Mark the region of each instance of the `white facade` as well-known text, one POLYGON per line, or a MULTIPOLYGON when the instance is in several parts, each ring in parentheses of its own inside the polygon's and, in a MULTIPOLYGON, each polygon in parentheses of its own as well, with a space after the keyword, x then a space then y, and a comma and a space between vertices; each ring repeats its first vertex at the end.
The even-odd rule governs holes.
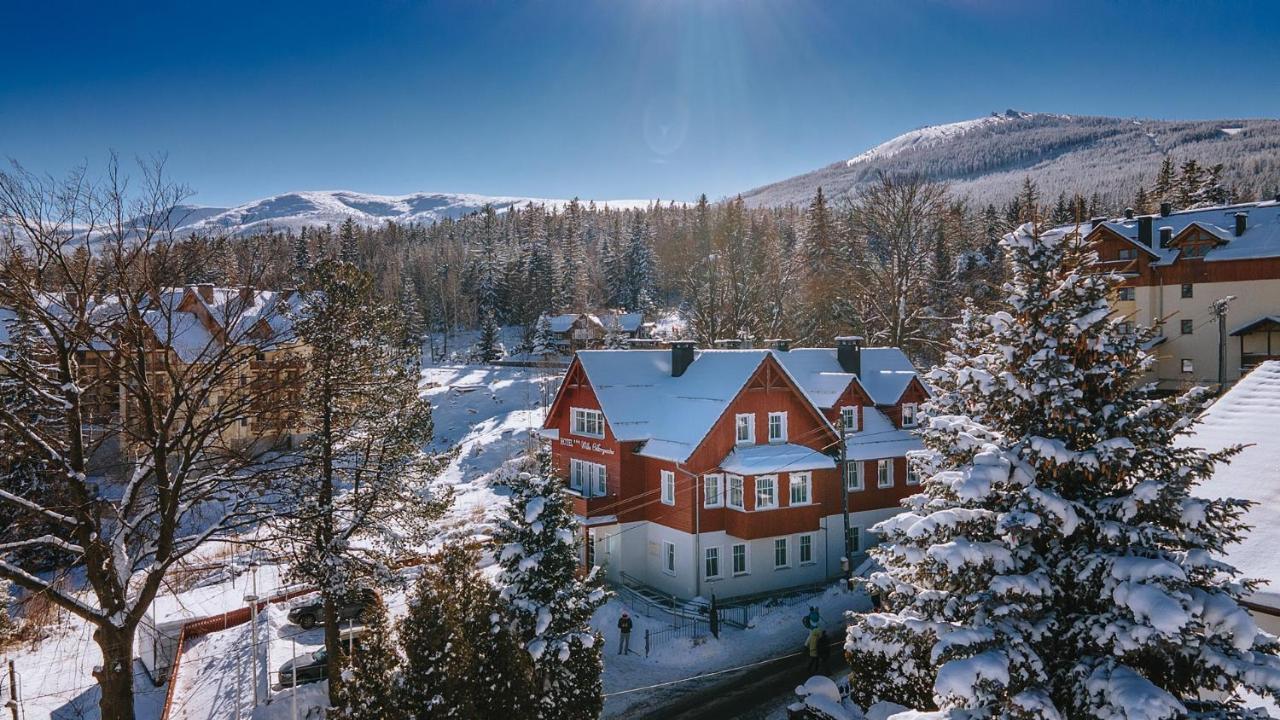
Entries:
MULTIPOLYGON (((594 564, 603 568, 609 581, 619 584, 628 578, 680 599, 716 596, 721 599, 778 591, 833 579, 842 576, 843 539, 843 515, 837 514, 823 517, 818 528, 800 533, 751 540, 736 538, 722 531, 693 534, 648 521, 593 527, 590 532, 594 545, 594 564)), ((850 512, 850 527, 858 532, 858 551, 854 556, 854 564, 878 538, 870 530, 875 524, 902 511, 899 507, 850 512)))

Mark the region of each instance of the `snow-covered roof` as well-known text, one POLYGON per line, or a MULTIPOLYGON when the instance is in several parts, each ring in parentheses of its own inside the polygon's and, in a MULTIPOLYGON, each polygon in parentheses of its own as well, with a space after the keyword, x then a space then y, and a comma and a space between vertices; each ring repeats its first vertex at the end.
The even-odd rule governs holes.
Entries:
MULTIPOLYGON (((831 408, 855 376, 844 371, 838 361, 836 348, 799 348, 787 351, 771 351, 797 383, 817 408, 831 408)), ((861 348, 861 375, 856 378, 876 405, 894 405, 916 375, 915 367, 900 349, 888 347, 861 348)))
POLYGON ((1277 326, 1280 326, 1280 316, 1274 315, 1266 315, 1250 321, 1234 329, 1229 333, 1231 336, 1246 335, 1269 324, 1277 326))
POLYGON ((561 333, 568 332, 573 326, 579 318, 585 318, 591 323, 597 325, 601 325, 600 320, 595 316, 590 314, 572 313, 562 314, 546 316, 552 332, 561 333))
POLYGON ((687 459, 771 351, 759 350, 695 350, 695 359, 680 377, 671 377, 671 350, 585 350, 578 353, 577 358, 586 373, 614 436, 621 441, 646 441, 638 453, 644 456, 679 461, 687 459))
POLYGON ((889 417, 873 407, 864 407, 862 411, 862 426, 859 432, 848 435, 846 441, 846 460, 869 460, 904 456, 907 452, 923 449, 923 444, 917 436, 908 430, 897 428, 889 417))
POLYGON ((743 475, 754 475, 836 468, 834 459, 818 450, 797 444, 786 443, 750 445, 735 447, 721 463, 720 468, 727 472, 743 475))
POLYGON ((1248 599, 1253 602, 1280 610, 1280 503, 1280 444, 1276 440, 1276 418, 1280 416, 1280 361, 1268 361, 1259 365, 1223 395, 1202 415, 1200 424, 1179 444, 1204 448, 1213 451, 1244 443, 1245 449, 1228 464, 1219 466, 1213 476, 1198 487, 1196 493, 1202 497, 1247 499, 1257 503, 1245 516, 1245 520, 1252 528, 1241 543, 1228 546, 1226 559, 1246 576, 1264 579, 1270 582, 1248 599))
MULTIPOLYGON (((1194 224, 1217 238, 1220 244, 1207 249, 1204 258, 1206 262, 1274 257, 1280 257, 1280 202, 1271 201, 1210 207, 1176 212, 1164 217, 1152 216, 1152 245, 1149 247, 1139 241, 1139 218, 1107 220, 1102 226, 1128 240, 1136 247, 1155 257, 1154 265, 1168 265, 1177 260, 1180 251, 1175 247, 1160 248, 1160 228, 1169 227, 1175 237, 1194 224), (1247 215, 1245 231, 1241 236, 1235 236, 1235 215, 1242 212, 1247 215)), ((1055 228, 1049 232, 1060 234, 1075 231, 1076 225, 1055 228)), ((1090 232, 1082 226, 1081 232, 1090 232)))
POLYGON ((639 312, 631 313, 618 313, 606 314, 600 317, 604 327, 609 328, 615 327, 619 330, 626 333, 632 333, 637 331, 642 325, 644 321, 644 314, 639 312))

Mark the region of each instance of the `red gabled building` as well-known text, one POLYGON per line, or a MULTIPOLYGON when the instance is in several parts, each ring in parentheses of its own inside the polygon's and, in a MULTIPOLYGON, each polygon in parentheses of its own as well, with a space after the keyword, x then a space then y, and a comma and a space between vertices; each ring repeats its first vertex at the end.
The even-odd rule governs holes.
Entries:
POLYGON ((844 551, 844 502, 847 497, 852 550, 860 553, 872 539, 866 528, 898 511, 900 499, 913 492, 904 453, 921 446, 909 431, 925 391, 906 357, 897 349, 860 347, 856 338, 843 338, 838 349, 699 350, 687 342, 674 342, 670 350, 607 350, 578 352, 545 420, 543 434, 552 441, 554 466, 568 481, 583 530, 583 562, 603 566, 613 581, 637 581, 682 598, 714 594, 726 598, 808 584, 837 576, 844 551), (839 469, 841 427, 847 425, 847 468, 839 469))

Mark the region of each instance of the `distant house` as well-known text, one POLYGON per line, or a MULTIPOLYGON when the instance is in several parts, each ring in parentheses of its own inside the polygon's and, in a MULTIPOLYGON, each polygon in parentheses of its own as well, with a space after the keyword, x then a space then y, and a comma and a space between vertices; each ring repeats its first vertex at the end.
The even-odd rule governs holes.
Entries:
POLYGON ((556 344, 563 354, 571 354, 578 350, 600 346, 606 333, 605 327, 596 315, 584 313, 568 313, 555 315, 543 316, 548 322, 556 344))
POLYGON ((820 582, 839 576, 846 549, 844 502, 849 510, 849 548, 855 559, 876 539, 867 528, 900 511, 899 500, 915 492, 918 480, 909 471, 904 453, 922 447, 911 431, 926 390, 903 353, 893 348, 862 348, 857 338, 842 338, 838 348, 808 349, 697 350, 690 341, 674 341, 669 350, 586 350, 576 354, 544 423, 543 435, 552 441, 554 466, 567 479, 583 534, 582 563, 601 566, 614 582, 638 582, 679 597, 751 595, 820 582), (846 444, 847 464, 840 466, 842 438, 846 444))
MULTIPOLYGON (((1094 219, 1079 230, 1096 246, 1099 267, 1115 271, 1124 277, 1111 301, 1116 313, 1138 324, 1160 328, 1153 349, 1157 361, 1153 368, 1154 378, 1165 390, 1196 382, 1234 382, 1252 367, 1268 359, 1280 359, 1280 199, 1174 212, 1166 203, 1158 214, 1094 219), (1213 306, 1216 301, 1229 298, 1221 329, 1213 306)), ((1075 231, 1075 225, 1050 230, 1058 234, 1075 231)))
POLYGON ((1246 606, 1260 627, 1269 633, 1280 633, 1280 555, 1275 551, 1280 544, 1280 445, 1276 442, 1275 419, 1280 416, 1280 361, 1265 361, 1253 369, 1203 413, 1200 424, 1180 444, 1215 451, 1242 444, 1245 448, 1227 464, 1220 464, 1211 478, 1195 488, 1195 494, 1207 498, 1237 498, 1255 502, 1243 518, 1251 528, 1240 542, 1225 547, 1226 560, 1246 577, 1262 579, 1269 582, 1244 598, 1246 606))
POLYGON ((649 327, 646 323, 646 318, 644 312, 609 312, 599 315, 599 319, 607 332, 617 332, 625 339, 646 339, 650 337, 649 327))

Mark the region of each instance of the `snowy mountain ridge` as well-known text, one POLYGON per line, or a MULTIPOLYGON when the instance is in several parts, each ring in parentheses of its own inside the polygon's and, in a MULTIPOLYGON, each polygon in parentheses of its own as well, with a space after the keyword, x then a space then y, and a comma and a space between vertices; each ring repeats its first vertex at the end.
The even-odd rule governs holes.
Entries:
POLYGON ((1062 193, 1098 194, 1108 206, 1125 207, 1142 184, 1150 191, 1162 160, 1169 155, 1178 164, 1192 158, 1203 165, 1224 164, 1224 181, 1246 197, 1270 197, 1280 189, 1280 166, 1274 159, 1280 150, 1280 120, 1270 118, 1186 120, 1159 120, 1005 110, 982 117, 912 129, 848 159, 741 193, 748 206, 763 207, 807 204, 820 186, 827 196, 841 202, 885 173, 892 176, 920 175, 949 185, 954 195, 980 204, 1008 202, 1028 175, 1038 184, 1042 197, 1053 198, 1062 193))
MULTIPOLYGON (((490 205, 500 212, 531 203, 561 209, 570 200, 528 197, 422 192, 403 195, 381 195, 341 190, 291 192, 256 200, 229 208, 185 205, 176 209, 173 219, 180 233, 245 235, 270 230, 299 230, 303 227, 337 226, 349 217, 360 225, 379 225, 387 222, 429 224, 474 213, 490 205)), ((619 209, 643 208, 655 201, 633 199, 597 201, 596 205, 619 209)))

